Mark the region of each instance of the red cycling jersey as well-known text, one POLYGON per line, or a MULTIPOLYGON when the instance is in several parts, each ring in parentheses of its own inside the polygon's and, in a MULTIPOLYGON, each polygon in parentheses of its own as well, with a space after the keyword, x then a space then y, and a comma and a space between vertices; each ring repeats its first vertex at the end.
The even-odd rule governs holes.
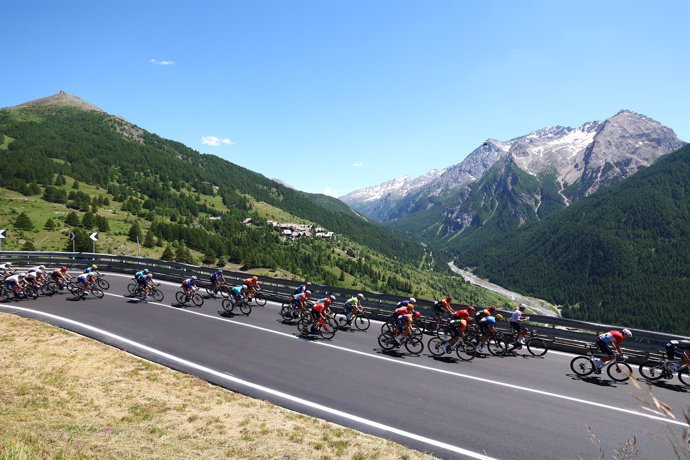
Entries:
POLYGON ((397 316, 404 315, 409 313, 409 310, 406 305, 405 307, 401 307, 396 309, 395 312, 395 316, 397 316))
POLYGON ((319 302, 315 304, 312 309, 320 313, 324 313, 323 312, 327 306, 324 302, 319 302))

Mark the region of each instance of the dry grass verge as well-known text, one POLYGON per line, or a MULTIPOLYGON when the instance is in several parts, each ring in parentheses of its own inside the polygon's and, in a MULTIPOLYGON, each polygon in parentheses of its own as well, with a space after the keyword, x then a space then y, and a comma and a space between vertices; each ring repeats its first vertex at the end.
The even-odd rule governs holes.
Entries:
POLYGON ((296 459, 419 459, 432 457, 394 443, 287 410, 260 400, 253 399, 213 386, 202 380, 149 362, 100 343, 40 322, 0 313, 0 459, 80 459, 84 458, 115 459, 267 458, 296 459))

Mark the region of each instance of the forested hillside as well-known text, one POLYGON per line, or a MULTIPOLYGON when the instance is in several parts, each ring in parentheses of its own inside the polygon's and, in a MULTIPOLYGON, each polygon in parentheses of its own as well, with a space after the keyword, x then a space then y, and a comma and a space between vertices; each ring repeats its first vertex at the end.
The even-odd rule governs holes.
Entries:
POLYGON ((103 112, 56 104, 34 104, 0 111, 0 200, 4 209, 0 211, 0 225, 10 225, 13 238, 6 240, 3 247, 12 248, 12 242, 21 240, 23 249, 55 249, 55 241, 62 240, 60 249, 71 249, 71 242, 65 237, 70 230, 77 233, 77 250, 91 251, 91 242, 87 236, 89 231, 99 231, 111 251, 131 251, 138 240, 147 254, 180 261, 222 265, 233 264, 245 270, 268 269, 320 283, 386 292, 432 296, 449 291, 468 303, 496 303, 498 299, 445 274, 430 271, 436 265, 443 267, 443 260, 435 260, 419 245, 401 240, 383 227, 367 222, 336 199, 322 195, 312 195, 294 190, 215 156, 201 154, 179 143, 163 139, 123 120, 103 112), (335 232, 338 238, 334 241, 305 238, 294 241, 284 237, 281 232, 266 223, 266 217, 273 212, 335 232), (241 223, 248 218, 252 219, 251 226, 241 223))
POLYGON ((563 317, 627 325, 642 328, 690 335, 690 147, 686 146, 678 151, 661 158, 655 164, 631 177, 620 184, 594 194, 543 221, 496 241, 488 242, 459 254, 457 261, 460 265, 477 267, 478 274, 488 275, 498 284, 564 305, 563 317))

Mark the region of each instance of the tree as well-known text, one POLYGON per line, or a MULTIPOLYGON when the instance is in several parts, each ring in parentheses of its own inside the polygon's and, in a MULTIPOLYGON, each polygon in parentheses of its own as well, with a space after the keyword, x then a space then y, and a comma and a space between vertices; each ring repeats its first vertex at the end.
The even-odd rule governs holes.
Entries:
POLYGON ((66 184, 67 183, 65 178, 63 174, 62 173, 58 173, 58 174, 56 177, 54 184, 57 186, 61 186, 66 184))
POLYGON ((90 230, 96 225, 96 221, 94 216, 91 212, 87 212, 82 216, 81 226, 88 230, 90 230))
MULTIPOLYGON (((74 242, 75 244, 75 250, 78 252, 91 252, 93 248, 92 240, 89 238, 89 234, 86 230, 79 228, 72 228, 72 232, 75 234, 76 238, 74 242)), ((68 240, 65 247, 67 251, 72 252, 72 240, 68 240)))
POLYGON ((143 243, 144 247, 151 248, 155 246, 155 242, 153 233, 150 228, 148 232, 147 232, 143 243))
POLYGON ((56 226, 54 221, 50 218, 45 222, 44 229, 47 230, 54 230, 56 226))
POLYGON ((72 189, 79 189, 80 185, 79 181, 75 180, 74 181, 72 185, 72 189))
POLYGON ((173 261, 174 257, 174 254, 172 249, 170 245, 166 245, 166 247, 161 257, 161 260, 169 261, 173 261))
POLYGON ((18 215, 16 219, 14 224, 15 228, 25 230, 33 230, 34 227, 33 224, 25 212, 22 212, 22 213, 18 215))
POLYGON ((95 217, 96 221, 96 225, 99 231, 102 232, 106 232, 110 230, 109 224, 107 218, 104 218, 106 217, 100 215, 96 215, 95 217))
POLYGON ((129 239, 134 242, 139 242, 143 240, 143 233, 137 221, 135 221, 130 228, 128 235, 129 235, 129 239))
POLYGON ((175 253, 175 261, 180 263, 184 263, 191 264, 194 262, 191 252, 184 243, 179 244, 177 249, 175 253))
POLYGON ((35 246, 32 241, 28 240, 26 240, 21 249, 23 251, 35 251, 37 250, 35 246))
POLYGON ((66 216, 65 220, 65 224, 71 226, 77 226, 81 224, 81 223, 77 214, 75 211, 72 211, 66 216))

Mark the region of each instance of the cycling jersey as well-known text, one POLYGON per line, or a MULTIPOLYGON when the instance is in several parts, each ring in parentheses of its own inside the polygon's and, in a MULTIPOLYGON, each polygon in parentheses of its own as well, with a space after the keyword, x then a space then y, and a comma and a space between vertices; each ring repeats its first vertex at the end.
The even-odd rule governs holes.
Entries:
POLYGON ((293 292, 293 296, 295 296, 299 295, 303 293, 307 290, 307 288, 305 284, 301 284, 303 285, 299 285, 293 292))
POLYGON ((684 358, 686 351, 690 350, 690 340, 672 340, 666 344, 667 359, 672 360, 677 357, 680 358, 684 358))
POLYGON ((454 319, 449 322, 448 330, 454 338, 457 334, 463 333, 466 328, 468 324, 468 320, 462 319, 454 319))
POLYGON ((84 269, 83 274, 84 272, 86 274, 91 273, 96 271, 91 267, 86 267, 88 268, 84 269))
POLYGON ((465 318, 469 319, 469 312, 466 310, 458 310, 454 313, 453 317, 459 319, 465 319, 465 318))
POLYGON ((300 293, 302 294, 294 295, 293 297, 294 301, 300 303, 306 302, 309 297, 306 293, 300 293))
POLYGON ((253 279, 254 278, 249 278, 244 280, 244 285, 248 286, 249 287, 254 287, 254 288, 258 287, 258 281, 253 279))
POLYGON ((89 274, 85 273, 81 273, 77 278, 77 281, 81 284, 85 284, 88 282, 89 278, 89 274))
POLYGON ((211 274, 210 279, 212 283, 216 283, 217 281, 221 281, 225 278, 224 277, 223 275, 216 272, 215 272, 211 274))
POLYGON ((320 301, 316 303, 312 309, 317 312, 319 313, 323 313, 327 306, 325 302, 322 302, 320 301))
POLYGON ((411 303, 407 300, 399 302, 395 305, 398 307, 406 307, 411 303))
POLYGON ((405 305, 405 307, 401 307, 396 309, 394 313, 396 317, 401 315, 406 314, 410 311, 409 310, 405 305))
POLYGON ((19 277, 19 275, 13 275, 8 277, 4 280, 5 284, 8 288, 13 288, 20 282, 19 277))
POLYGON ((194 280, 190 278, 183 281, 182 286, 187 287, 185 288, 190 288, 194 286, 195 286, 195 280, 194 280))
POLYGON ((231 289, 232 294, 236 297, 238 297, 242 296, 244 290, 243 287, 245 286, 241 285, 240 286, 236 286, 231 289))
POLYGON ((512 323, 513 322, 518 322, 521 318, 523 314, 523 312, 518 309, 512 314, 509 321, 512 323))
POLYGON ((494 326, 496 325, 496 321, 495 317, 491 316, 486 316, 479 321, 480 326, 489 327, 494 326))
POLYGON ((624 337, 618 330, 613 330, 609 332, 601 335, 597 339, 607 344, 616 344, 619 348, 621 345, 624 337))

